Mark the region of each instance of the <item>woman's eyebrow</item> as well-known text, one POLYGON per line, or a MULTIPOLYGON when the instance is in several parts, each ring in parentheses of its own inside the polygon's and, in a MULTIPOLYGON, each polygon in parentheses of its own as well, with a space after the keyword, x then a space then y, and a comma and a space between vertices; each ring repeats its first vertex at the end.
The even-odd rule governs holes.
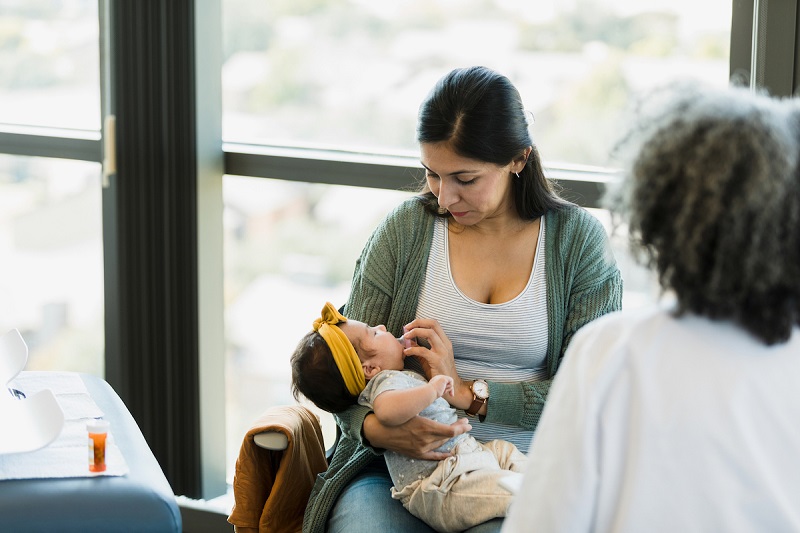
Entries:
MULTIPOLYGON (((448 173, 447 175, 454 176, 462 174, 474 174, 479 172, 479 170, 469 170, 463 169, 465 170, 460 170, 448 173)), ((439 175, 428 167, 423 163, 420 160, 420 163, 425 169, 433 174, 439 175)))

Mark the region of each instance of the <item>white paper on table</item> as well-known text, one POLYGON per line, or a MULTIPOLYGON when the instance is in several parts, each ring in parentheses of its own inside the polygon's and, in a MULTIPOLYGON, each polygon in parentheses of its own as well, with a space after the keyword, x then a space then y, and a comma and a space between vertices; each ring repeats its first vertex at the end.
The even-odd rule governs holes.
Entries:
POLYGON ((114 442, 113 436, 110 432, 106 440, 106 470, 102 472, 90 472, 88 464, 88 437, 84 422, 83 427, 84 440, 80 445, 60 446, 52 445, 35 451, 24 453, 0 455, 0 480, 89 477, 112 476, 123 476, 128 474, 129 470, 126 462, 121 452, 114 442))

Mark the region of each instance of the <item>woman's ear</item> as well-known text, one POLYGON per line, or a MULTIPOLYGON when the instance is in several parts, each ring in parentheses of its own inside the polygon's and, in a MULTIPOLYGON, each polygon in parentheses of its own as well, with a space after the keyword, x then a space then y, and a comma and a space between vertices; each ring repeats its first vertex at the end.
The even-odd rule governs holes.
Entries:
POLYGON ((380 367, 374 365, 369 362, 362 363, 362 368, 364 372, 365 376, 367 380, 371 379, 381 371, 380 367))
POLYGON ((532 152, 532 146, 528 146, 522 153, 520 156, 512 161, 512 167, 511 171, 517 173, 522 171, 525 167, 530 156, 532 152))

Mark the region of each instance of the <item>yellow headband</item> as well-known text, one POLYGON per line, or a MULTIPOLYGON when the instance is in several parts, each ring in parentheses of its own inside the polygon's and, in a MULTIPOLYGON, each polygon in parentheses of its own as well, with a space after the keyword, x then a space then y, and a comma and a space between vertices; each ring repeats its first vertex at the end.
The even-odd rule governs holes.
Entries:
POLYGON ((357 396, 365 387, 366 382, 365 377, 361 364, 354 347, 343 331, 336 324, 346 322, 347 318, 341 315, 329 301, 322 309, 321 318, 315 319, 313 328, 323 337, 331 351, 335 362, 340 372, 348 390, 353 396, 357 396))

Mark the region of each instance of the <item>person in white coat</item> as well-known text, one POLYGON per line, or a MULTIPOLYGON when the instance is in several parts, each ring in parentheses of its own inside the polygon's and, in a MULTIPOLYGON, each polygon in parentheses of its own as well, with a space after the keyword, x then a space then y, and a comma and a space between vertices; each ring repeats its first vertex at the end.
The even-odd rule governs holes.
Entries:
POLYGON ((657 272, 660 284, 672 303, 608 314, 588 324, 575 335, 554 382, 530 449, 528 466, 502 532, 800 532, 800 176, 800 104, 798 99, 779 99, 737 88, 684 87, 659 92, 622 145, 630 149, 614 208, 628 223, 633 248, 657 272))

